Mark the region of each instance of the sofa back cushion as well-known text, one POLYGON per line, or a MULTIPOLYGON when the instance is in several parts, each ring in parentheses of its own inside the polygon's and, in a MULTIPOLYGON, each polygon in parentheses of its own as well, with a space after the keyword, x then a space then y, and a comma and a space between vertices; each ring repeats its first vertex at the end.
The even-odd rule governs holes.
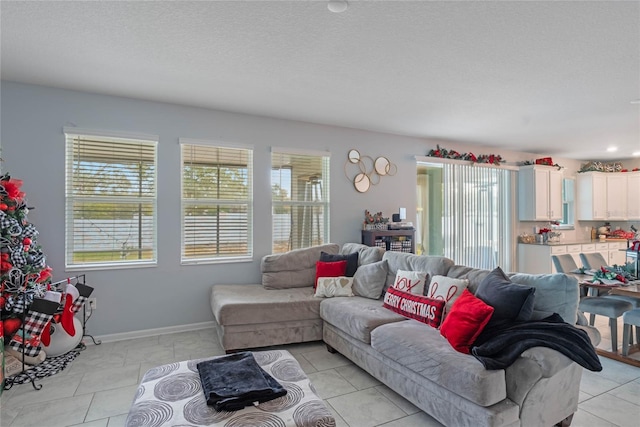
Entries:
MULTIPOLYGON (((579 286, 575 278, 564 274, 540 274, 506 273, 513 283, 536 287, 533 310, 533 318, 546 317, 539 312, 552 313, 558 313, 568 324, 576 324, 579 298, 579 286)), ((479 285, 491 272, 490 270, 478 269, 466 266, 456 265, 449 270, 447 275, 451 277, 468 279, 470 283, 468 289, 475 294, 479 285)))
POLYGON ((438 275, 442 275, 446 276, 448 271, 455 263, 449 258, 438 256, 432 256, 418 255, 407 253, 392 251, 386 251, 383 256, 383 260, 387 260, 388 268, 385 290, 393 284, 398 270, 403 270, 425 272, 431 277, 438 275))
POLYGON ((285 253, 267 255, 262 258, 261 262, 262 284, 267 289, 281 289, 303 287, 313 287, 316 275, 316 263, 320 258, 321 252, 325 252, 331 254, 337 254, 340 248, 338 244, 333 243, 306 248, 293 250, 285 253))
POLYGON ((357 252, 358 254, 358 266, 363 265, 369 264, 381 261, 385 250, 379 247, 372 247, 365 245, 357 243, 345 243, 340 250, 339 253, 343 255, 346 255, 357 252))
POLYGON ((532 274, 516 273, 518 274, 509 275, 512 282, 523 285, 536 287, 533 311, 544 312, 558 313, 562 317, 564 321, 572 325, 576 324, 579 299, 579 285, 576 278, 562 273, 552 274, 532 274))
POLYGON ((467 279, 469 282, 468 287, 469 291, 475 294, 478 286, 485 278, 491 271, 482 269, 473 268, 468 266, 460 265, 453 265, 449 270, 447 274, 448 277, 456 278, 461 279, 467 279))

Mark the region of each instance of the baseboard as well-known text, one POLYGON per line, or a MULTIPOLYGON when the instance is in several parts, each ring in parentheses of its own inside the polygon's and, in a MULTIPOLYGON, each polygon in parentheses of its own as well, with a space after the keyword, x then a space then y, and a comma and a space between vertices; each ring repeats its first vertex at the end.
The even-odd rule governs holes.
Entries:
MULTIPOLYGON (((103 343, 140 338, 157 335, 184 332, 212 328, 216 325, 214 321, 207 321, 209 322, 204 322, 167 327, 142 330, 120 333, 111 334, 96 336, 92 336, 96 341, 105 342, 103 343)), ((90 337, 85 336, 84 341, 86 345, 92 345, 94 344, 90 337)))

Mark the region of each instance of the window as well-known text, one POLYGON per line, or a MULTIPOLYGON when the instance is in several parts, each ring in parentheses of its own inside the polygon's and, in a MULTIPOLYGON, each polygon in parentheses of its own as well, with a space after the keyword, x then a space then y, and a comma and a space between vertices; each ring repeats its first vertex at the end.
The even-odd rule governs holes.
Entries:
POLYGON ((252 161, 253 153, 251 149, 242 147, 222 146, 218 143, 199 142, 181 139, 182 167, 182 263, 190 263, 239 260, 251 258, 253 249, 252 242, 252 161))
POLYGON ((571 178, 566 178, 562 180, 562 210, 563 216, 560 224, 554 227, 558 229, 574 229, 574 211, 575 192, 574 190, 575 180, 571 178))
POLYGON ((509 169, 465 164, 453 161, 449 163, 418 163, 417 239, 419 252, 424 254, 445 256, 452 259, 458 264, 466 265, 477 268, 490 269, 500 266, 506 271, 511 271, 515 255, 512 250, 514 238, 514 220, 513 215, 515 171, 509 169))
POLYGON ((329 152, 316 153, 273 148, 272 153, 272 170, 271 174, 272 192, 272 230, 273 240, 272 247, 273 253, 280 253, 295 249, 304 248, 329 242, 329 152))
POLYGON ((156 191, 157 137, 147 136, 110 135, 94 131, 65 128, 66 146, 66 267, 113 267, 131 264, 155 264, 157 259, 156 240, 156 191))

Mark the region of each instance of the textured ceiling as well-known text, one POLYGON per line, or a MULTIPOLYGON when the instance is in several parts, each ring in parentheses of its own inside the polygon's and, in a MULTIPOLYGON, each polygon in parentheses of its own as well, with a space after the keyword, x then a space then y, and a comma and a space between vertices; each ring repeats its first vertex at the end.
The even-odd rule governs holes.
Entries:
POLYGON ((351 1, 347 11, 338 15, 327 10, 327 1, 12 2, 1 1, 1 79, 36 84, 407 135, 452 140, 578 159, 630 158, 632 152, 640 151, 640 105, 629 102, 640 98, 640 2, 512 1, 508 2, 390 1, 351 1), (604 149, 611 144, 619 147, 618 153, 609 154, 604 149))

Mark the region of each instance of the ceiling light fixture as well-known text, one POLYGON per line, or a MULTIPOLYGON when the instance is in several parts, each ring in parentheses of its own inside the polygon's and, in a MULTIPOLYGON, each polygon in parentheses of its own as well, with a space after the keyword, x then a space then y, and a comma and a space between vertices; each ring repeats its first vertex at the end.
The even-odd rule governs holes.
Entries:
POLYGON ((636 157, 640 156, 640 151, 635 151, 637 152, 633 152, 632 155, 632 156, 636 157))
POLYGON ((348 8, 348 2, 345 0, 330 0, 328 3, 328 10, 335 13, 340 13, 346 11, 348 8))
POLYGON ((619 148, 615 146, 611 146, 606 149, 607 152, 616 152, 618 149, 619 148))
POLYGON ((638 99, 630 101, 631 104, 640 104, 640 99, 638 99))

